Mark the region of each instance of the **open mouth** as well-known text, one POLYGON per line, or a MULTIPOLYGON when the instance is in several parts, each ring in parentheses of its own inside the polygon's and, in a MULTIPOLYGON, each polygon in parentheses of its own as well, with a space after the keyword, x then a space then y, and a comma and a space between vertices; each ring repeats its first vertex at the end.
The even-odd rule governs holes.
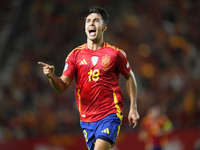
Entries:
POLYGON ((90 36, 91 35, 95 35, 96 34, 96 30, 92 29, 90 30, 89 31, 90 36))

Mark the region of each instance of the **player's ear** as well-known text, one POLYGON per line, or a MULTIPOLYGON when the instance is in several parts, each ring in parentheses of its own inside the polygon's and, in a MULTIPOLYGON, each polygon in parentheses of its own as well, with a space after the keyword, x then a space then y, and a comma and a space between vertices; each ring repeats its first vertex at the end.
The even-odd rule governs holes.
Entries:
POLYGON ((103 28, 103 31, 106 31, 108 27, 106 24, 105 24, 103 28))

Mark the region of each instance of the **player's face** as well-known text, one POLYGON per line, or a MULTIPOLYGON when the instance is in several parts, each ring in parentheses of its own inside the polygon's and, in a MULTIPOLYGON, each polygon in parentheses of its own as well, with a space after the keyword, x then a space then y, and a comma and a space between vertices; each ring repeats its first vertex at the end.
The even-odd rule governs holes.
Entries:
POLYGON ((103 20, 100 14, 95 13, 91 13, 86 19, 85 26, 85 31, 88 39, 93 41, 102 38, 103 34, 103 33, 107 28, 107 24, 106 26, 103 22, 103 20))

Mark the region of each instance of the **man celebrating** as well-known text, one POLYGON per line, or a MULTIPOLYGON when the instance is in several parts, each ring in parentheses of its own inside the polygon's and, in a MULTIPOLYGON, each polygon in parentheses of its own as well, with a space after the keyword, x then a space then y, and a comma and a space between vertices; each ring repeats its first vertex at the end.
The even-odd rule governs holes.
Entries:
POLYGON ((65 92, 75 76, 75 94, 77 106, 79 110, 81 122, 80 123, 87 145, 89 150, 110 150, 112 146, 114 146, 117 135, 118 136, 122 121, 123 115, 122 116, 123 108, 123 99, 121 90, 118 84, 118 78, 120 73, 125 77, 126 81, 127 89, 130 99, 130 109, 128 117, 129 125, 133 124, 133 129, 137 124, 139 117, 136 100, 137 94, 137 87, 135 78, 127 59, 125 52, 103 41, 103 33, 106 31, 109 18, 107 12, 103 9, 99 7, 91 7, 88 13, 85 17, 85 30, 87 37, 87 43, 84 44, 76 48, 70 53, 66 59, 65 65, 62 76, 60 77, 55 76, 54 71, 54 66, 52 66, 42 62, 37 63, 43 65, 43 72, 48 78, 53 88, 60 93, 65 92))

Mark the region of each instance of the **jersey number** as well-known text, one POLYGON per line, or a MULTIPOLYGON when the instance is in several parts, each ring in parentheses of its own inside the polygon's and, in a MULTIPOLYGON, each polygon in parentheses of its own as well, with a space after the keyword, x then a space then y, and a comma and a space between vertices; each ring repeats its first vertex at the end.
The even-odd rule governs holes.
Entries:
POLYGON ((92 69, 88 72, 89 76, 88 79, 89 77, 89 81, 90 83, 93 79, 93 81, 97 81, 99 79, 99 75, 100 71, 97 69, 96 69, 93 71, 92 69))
POLYGON ((86 142, 88 142, 87 133, 84 129, 83 132, 86 142))

